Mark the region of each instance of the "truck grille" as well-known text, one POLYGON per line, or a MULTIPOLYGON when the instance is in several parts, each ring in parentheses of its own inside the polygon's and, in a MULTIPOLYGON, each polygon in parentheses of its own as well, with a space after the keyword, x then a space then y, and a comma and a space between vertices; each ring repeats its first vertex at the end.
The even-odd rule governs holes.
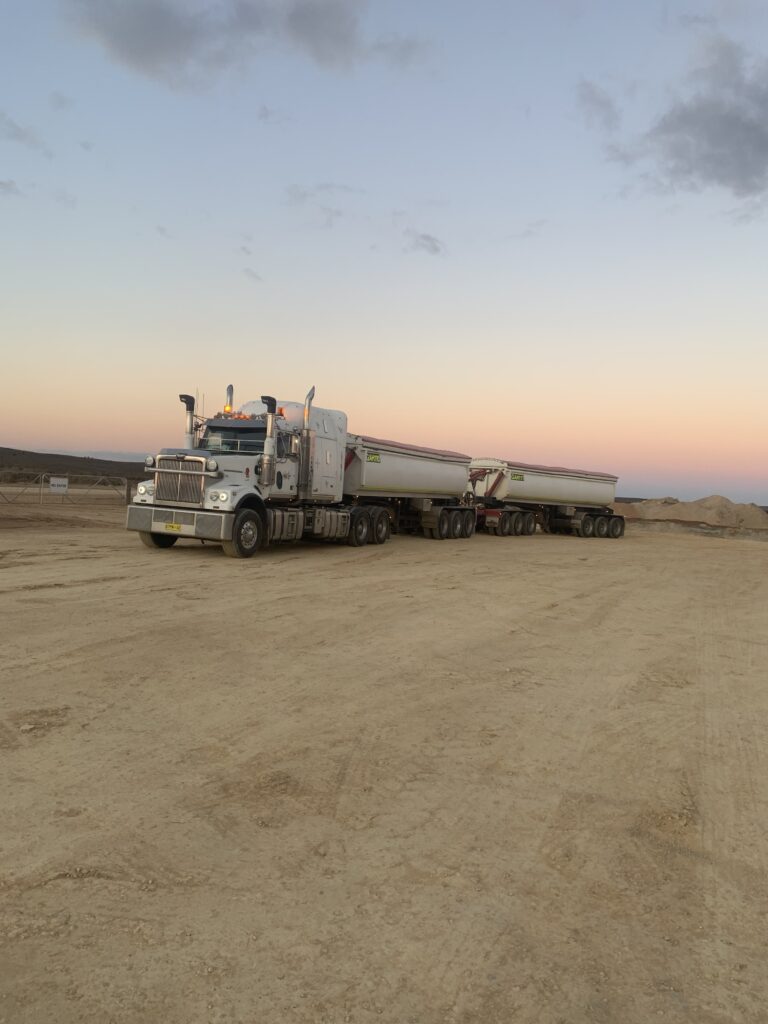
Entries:
POLYGON ((186 459, 175 457, 158 457, 155 479, 155 500, 198 505, 202 504, 205 480, 204 472, 205 464, 203 459, 186 459))

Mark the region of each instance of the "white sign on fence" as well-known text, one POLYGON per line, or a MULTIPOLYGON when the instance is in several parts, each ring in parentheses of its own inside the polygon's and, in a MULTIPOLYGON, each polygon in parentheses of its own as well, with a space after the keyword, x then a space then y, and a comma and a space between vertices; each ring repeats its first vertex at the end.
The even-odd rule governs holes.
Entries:
POLYGON ((51 493, 56 494, 67 494, 68 490, 68 477, 51 476, 49 479, 49 488, 51 493))

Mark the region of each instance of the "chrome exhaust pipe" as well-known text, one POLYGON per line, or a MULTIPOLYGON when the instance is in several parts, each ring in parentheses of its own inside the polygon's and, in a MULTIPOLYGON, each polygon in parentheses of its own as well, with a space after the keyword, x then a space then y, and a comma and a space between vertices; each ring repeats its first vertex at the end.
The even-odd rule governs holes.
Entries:
POLYGON ((311 500, 312 475, 311 471, 312 455, 312 432, 310 428, 310 413, 316 387, 312 386, 305 399, 303 421, 303 428, 301 436, 300 451, 299 482, 299 497, 303 500, 311 500))
POLYGON ((186 421, 184 447, 186 449, 194 449, 194 423, 195 401, 195 397, 185 394, 179 394, 179 400, 185 405, 186 413, 186 421))
POLYGON ((233 385, 231 384, 227 386, 226 395, 226 401, 224 409, 224 413, 231 413, 233 408, 233 385))
POLYGON ((275 482, 276 468, 276 446, 275 427, 276 399, 270 396, 261 396, 261 400, 267 408, 264 448, 259 476, 259 482, 264 486, 270 486, 275 482))

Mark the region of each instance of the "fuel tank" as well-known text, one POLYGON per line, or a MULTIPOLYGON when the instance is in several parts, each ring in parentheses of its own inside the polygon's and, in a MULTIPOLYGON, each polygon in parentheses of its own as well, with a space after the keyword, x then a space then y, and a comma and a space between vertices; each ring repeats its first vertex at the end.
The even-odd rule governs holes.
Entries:
POLYGON ((476 497, 509 502, 600 507, 612 505, 615 499, 616 476, 602 472, 542 466, 489 458, 472 459, 470 471, 476 497))
POLYGON ((468 489, 470 456, 456 452, 432 449, 361 435, 347 435, 346 458, 344 478, 344 494, 352 496, 434 498, 460 499, 468 489))

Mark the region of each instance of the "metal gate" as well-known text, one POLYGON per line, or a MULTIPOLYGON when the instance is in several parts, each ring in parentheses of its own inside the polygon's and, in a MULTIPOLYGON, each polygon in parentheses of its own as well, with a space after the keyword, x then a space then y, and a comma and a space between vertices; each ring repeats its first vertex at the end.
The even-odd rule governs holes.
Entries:
POLYGON ((0 470, 0 504, 75 505, 91 505, 109 507, 125 505, 131 497, 128 478, 118 476, 77 474, 46 472, 37 474, 20 470, 0 470))

